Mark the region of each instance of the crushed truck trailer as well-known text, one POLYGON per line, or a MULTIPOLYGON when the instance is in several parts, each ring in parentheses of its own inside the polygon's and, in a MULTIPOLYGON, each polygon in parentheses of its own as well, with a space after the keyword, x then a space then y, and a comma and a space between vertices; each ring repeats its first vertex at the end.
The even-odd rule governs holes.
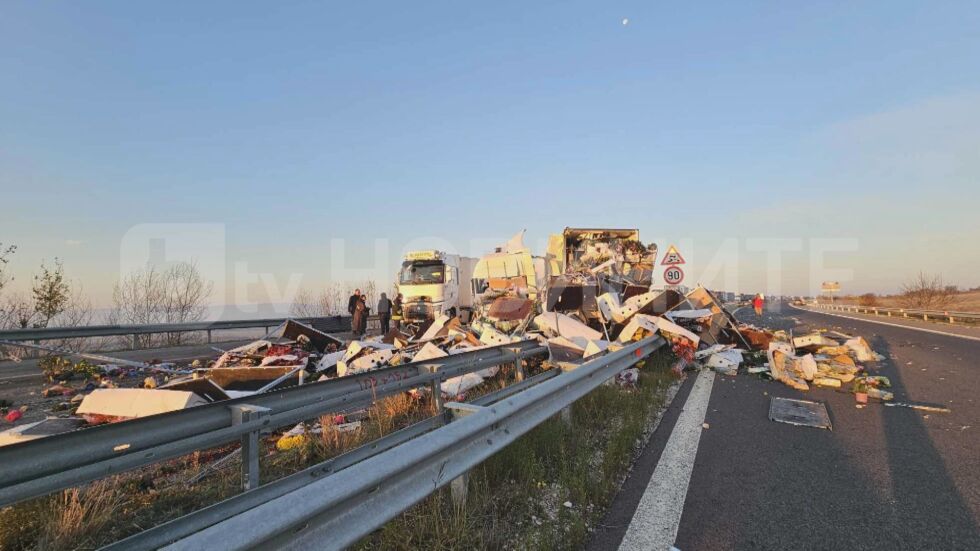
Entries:
POLYGON ((549 239, 547 258, 551 275, 548 280, 545 310, 549 312, 577 313, 584 319, 594 323, 601 319, 597 298, 606 293, 613 293, 625 299, 648 292, 653 282, 653 271, 657 254, 657 244, 642 245, 638 229, 614 229, 566 228, 562 234, 552 235, 549 239))

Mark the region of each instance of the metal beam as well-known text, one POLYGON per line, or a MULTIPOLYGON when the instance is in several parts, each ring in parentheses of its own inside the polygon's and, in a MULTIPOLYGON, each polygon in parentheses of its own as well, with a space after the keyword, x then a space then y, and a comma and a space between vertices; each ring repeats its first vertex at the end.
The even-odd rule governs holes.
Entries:
POLYGON ((6 505, 185 454, 234 441, 257 428, 270 429, 312 418, 324 413, 338 412, 368 405, 378 398, 503 363, 512 362, 515 356, 511 348, 518 347, 526 357, 544 354, 548 351, 533 339, 420 362, 407 364, 191 408, 184 410, 84 429, 0 448, 0 464, 6 465, 0 472, 0 506, 6 505), (230 408, 246 404, 270 409, 269 414, 261 419, 234 425, 230 408), (439 365, 438 371, 429 373, 429 365, 439 365))
POLYGON ((279 549, 342 549, 353 544, 398 514, 488 458, 568 405, 583 397, 615 374, 647 356, 666 342, 660 337, 651 337, 585 363, 576 370, 565 372, 383 453, 371 457, 332 476, 314 480, 294 491, 271 500, 173 543, 165 548, 173 550, 274 548, 279 549))

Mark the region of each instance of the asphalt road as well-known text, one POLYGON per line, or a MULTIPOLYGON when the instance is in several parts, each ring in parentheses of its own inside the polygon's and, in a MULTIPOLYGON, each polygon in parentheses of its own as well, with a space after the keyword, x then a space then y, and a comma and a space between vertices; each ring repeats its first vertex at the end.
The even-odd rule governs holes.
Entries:
MULTIPOLYGON (((980 549, 980 365, 980 342, 801 311, 785 307, 765 312, 761 321, 749 309, 740 310, 736 317, 759 325, 791 329, 797 334, 813 329, 827 328, 865 337, 876 351, 887 357, 871 370, 890 377, 896 401, 916 401, 947 405, 952 413, 931 413, 877 404, 857 409, 852 394, 825 389, 802 392, 746 374, 715 378, 704 420, 708 427, 702 431, 674 545, 682 551, 716 549, 980 549), (833 431, 775 423, 767 418, 772 395, 826 402, 833 425, 833 431)), ((689 376, 637 465, 589 549, 617 549, 694 381, 689 376)))

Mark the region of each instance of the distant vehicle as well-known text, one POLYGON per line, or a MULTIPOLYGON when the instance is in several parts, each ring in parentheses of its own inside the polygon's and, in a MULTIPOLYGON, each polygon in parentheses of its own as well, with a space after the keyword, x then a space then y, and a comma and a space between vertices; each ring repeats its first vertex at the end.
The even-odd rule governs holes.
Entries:
POLYGON ((473 258, 465 257, 436 250, 421 250, 406 253, 398 277, 398 292, 403 296, 403 315, 407 323, 421 323, 435 318, 442 314, 454 317, 472 308, 473 298, 470 285, 473 269, 477 261, 473 258))

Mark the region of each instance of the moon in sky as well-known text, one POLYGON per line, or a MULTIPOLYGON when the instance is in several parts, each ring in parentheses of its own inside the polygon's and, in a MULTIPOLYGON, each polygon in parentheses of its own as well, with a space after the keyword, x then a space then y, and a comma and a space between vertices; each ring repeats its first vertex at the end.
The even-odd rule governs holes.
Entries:
POLYGON ((629 20, 628 18, 624 18, 622 21, 622 25, 625 26, 629 24, 629 20))

